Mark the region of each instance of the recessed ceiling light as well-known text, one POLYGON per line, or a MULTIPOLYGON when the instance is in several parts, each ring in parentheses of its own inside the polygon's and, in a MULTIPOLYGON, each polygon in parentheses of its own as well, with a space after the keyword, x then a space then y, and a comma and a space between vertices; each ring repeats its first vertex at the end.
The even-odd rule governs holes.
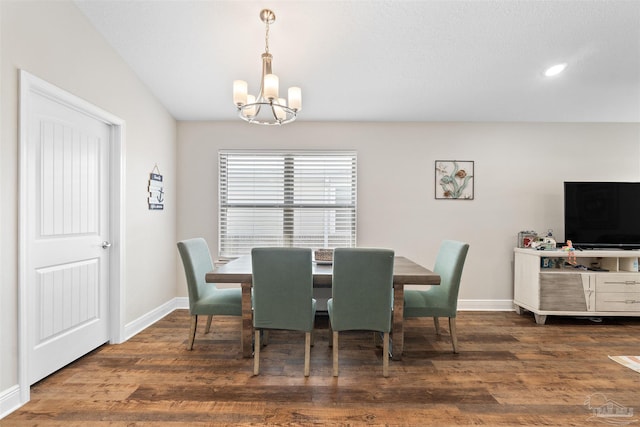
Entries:
POLYGON ((550 77, 555 76, 559 74, 564 71, 567 65, 566 63, 561 63, 552 66, 545 70, 544 74, 546 77, 550 77))

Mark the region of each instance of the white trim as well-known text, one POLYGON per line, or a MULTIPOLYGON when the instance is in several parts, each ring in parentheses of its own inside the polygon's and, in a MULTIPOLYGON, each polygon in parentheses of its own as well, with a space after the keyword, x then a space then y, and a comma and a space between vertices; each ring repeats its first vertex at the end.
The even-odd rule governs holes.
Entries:
POLYGON ((23 405, 20 398, 20 389, 19 385, 14 385, 0 393, 0 419, 1 419, 13 412, 23 405))
MULTIPOLYGON (((188 297, 176 297, 164 304, 141 316, 137 319, 125 325, 125 341, 136 335, 177 309, 189 309, 189 304, 188 297)), ((458 305, 459 311, 514 311, 513 300, 459 300, 458 305)))
POLYGON ((136 335, 177 309, 188 308, 188 298, 184 297, 177 297, 143 315, 137 319, 125 325, 124 330, 126 339, 125 341, 136 335))
POLYGON ((110 209, 110 226, 112 241, 110 260, 110 294, 109 298, 110 310, 110 343, 118 344, 124 341, 124 318, 125 296, 124 290, 126 281, 125 269, 125 220, 126 216, 125 205, 125 134, 125 122, 117 118, 120 122, 111 121, 112 136, 111 140, 110 177, 110 209))
POLYGON ((189 302, 188 297, 178 297, 174 298, 175 304, 175 308, 173 309, 189 309, 189 302))
POLYGON ((19 173, 19 237, 18 246, 19 259, 18 272, 18 384, 21 406, 30 400, 30 386, 27 366, 28 354, 28 321, 27 314, 28 292, 26 285, 26 247, 27 225, 23 214, 26 210, 27 156, 28 137, 27 124, 30 93, 36 93, 90 116, 111 126, 112 131, 110 149, 111 162, 110 179, 110 230, 112 247, 110 257, 110 292, 109 296, 110 312, 110 343, 122 343, 124 330, 122 326, 124 311, 125 266, 124 257, 125 232, 124 215, 125 186, 124 167, 124 133, 125 121, 78 97, 31 74, 24 70, 20 70, 20 106, 19 142, 20 146, 19 173))

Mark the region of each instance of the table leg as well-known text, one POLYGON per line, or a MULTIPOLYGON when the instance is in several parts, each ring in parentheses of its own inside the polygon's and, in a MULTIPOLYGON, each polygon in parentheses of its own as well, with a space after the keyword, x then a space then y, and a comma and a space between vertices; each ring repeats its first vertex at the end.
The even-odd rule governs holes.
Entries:
POLYGON ((392 360, 401 360, 403 351, 404 339, 403 320, 404 312, 404 284, 394 284, 393 322, 392 327, 392 360))
POLYGON ((242 354, 244 358, 251 358, 253 350, 252 345, 253 336, 252 313, 251 293, 252 283, 241 283, 242 295, 242 325, 241 338, 242 354))

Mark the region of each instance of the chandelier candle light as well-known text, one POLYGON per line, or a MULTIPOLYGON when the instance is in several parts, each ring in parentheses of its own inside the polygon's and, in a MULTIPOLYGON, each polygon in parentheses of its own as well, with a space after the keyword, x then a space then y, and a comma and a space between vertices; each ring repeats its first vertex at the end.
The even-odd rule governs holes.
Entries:
POLYGON ((269 25, 275 21, 275 13, 268 9, 260 11, 260 18, 266 24, 265 39, 265 51, 262 55, 262 71, 260 92, 257 97, 248 94, 247 82, 242 80, 234 80, 233 85, 233 101, 237 107, 240 118, 250 123, 266 125, 280 125, 296 120, 297 112, 301 110, 301 88, 292 86, 288 90, 288 101, 278 96, 279 86, 279 79, 272 71, 272 56, 269 52, 269 25))

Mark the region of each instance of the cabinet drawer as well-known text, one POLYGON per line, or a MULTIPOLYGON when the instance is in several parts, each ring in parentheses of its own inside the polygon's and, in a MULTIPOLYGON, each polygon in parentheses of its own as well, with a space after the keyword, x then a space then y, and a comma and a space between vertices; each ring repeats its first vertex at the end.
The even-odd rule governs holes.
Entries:
POLYGON ((624 311, 631 312, 640 311, 640 293, 622 293, 598 292, 596 295, 596 311, 624 311))
POLYGON ((640 292, 640 275, 636 274, 626 274, 622 273, 620 274, 614 273, 610 274, 606 273, 604 274, 596 274, 596 292, 618 292, 622 293, 629 292, 640 292))

